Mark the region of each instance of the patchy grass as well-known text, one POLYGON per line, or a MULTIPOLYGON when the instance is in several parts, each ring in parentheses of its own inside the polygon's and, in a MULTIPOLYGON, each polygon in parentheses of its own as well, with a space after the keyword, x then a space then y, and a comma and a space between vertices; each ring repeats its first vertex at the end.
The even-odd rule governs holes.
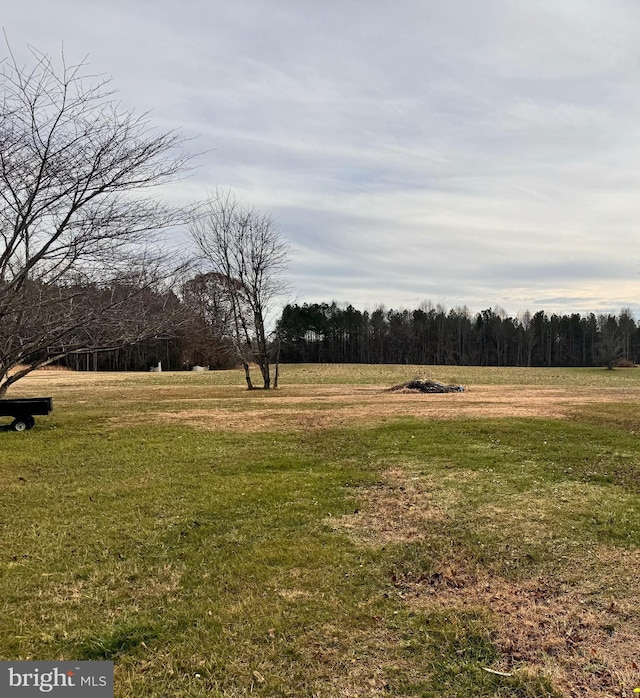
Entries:
POLYGON ((52 394, 56 411, 27 433, 0 433, 0 600, 0 656, 13 659, 114 659, 117 696, 402 696, 630 696, 640 683, 640 595, 636 578, 640 560, 640 465, 637 406, 640 377, 635 371, 546 370, 400 367, 284 366, 282 391, 270 394, 243 391, 240 373, 101 375, 43 372, 19 384, 22 394, 52 394), (468 384, 467 404, 456 395, 394 396, 380 388, 425 373, 436 380, 468 384), (517 412, 518 394, 530 411, 517 412))
MULTIPOLYGON (((280 379, 283 390, 293 385, 373 385, 389 387, 416 377, 421 377, 448 383, 467 385, 506 385, 602 388, 607 389, 640 387, 640 369, 568 368, 544 368, 449 366, 382 364, 287 364, 281 366, 280 379)), ((184 389, 184 396, 193 398, 212 387, 246 387, 243 372, 238 370, 214 371, 201 373, 191 372, 136 373, 77 373, 70 371, 42 371, 15 385, 15 395, 33 385, 38 384, 73 391, 74 387, 87 398, 83 391, 88 377, 102 389, 113 388, 124 394, 135 386, 144 386, 151 391, 165 387, 177 390, 184 389)))

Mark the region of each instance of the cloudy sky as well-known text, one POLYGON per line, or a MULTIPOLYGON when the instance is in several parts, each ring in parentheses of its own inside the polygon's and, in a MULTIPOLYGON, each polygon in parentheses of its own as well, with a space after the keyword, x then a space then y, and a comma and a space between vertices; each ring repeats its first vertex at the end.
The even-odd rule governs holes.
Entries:
POLYGON ((273 214, 292 249, 290 280, 293 300, 350 302, 359 307, 413 308, 428 300, 450 307, 466 305, 473 311, 499 306, 509 311, 606 312, 630 306, 640 318, 640 4, 635 0, 203 0, 32 0, 3 4, 0 21, 16 54, 29 43, 44 51, 76 61, 88 56, 92 72, 110 74, 124 106, 140 111, 151 110, 155 125, 182 128, 197 159, 194 174, 168 192, 178 201, 200 200, 216 188, 231 188, 246 203, 273 214))

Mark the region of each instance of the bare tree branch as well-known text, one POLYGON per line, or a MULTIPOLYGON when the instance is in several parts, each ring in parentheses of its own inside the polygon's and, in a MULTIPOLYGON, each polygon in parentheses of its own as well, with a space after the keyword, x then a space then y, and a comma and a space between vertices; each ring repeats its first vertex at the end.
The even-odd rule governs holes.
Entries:
POLYGON ((286 292, 286 285, 283 278, 288 258, 288 249, 271 217, 242 206, 230 192, 216 191, 202 206, 189 225, 189 229, 199 251, 203 266, 215 274, 216 284, 215 290, 226 310, 224 315, 227 319, 225 334, 233 343, 238 357, 243 364, 248 387, 253 388, 250 372, 250 363, 255 361, 260 369, 265 390, 271 387, 272 344, 267 325, 267 319, 276 298, 286 292))
POLYGON ((142 302, 163 296, 159 284, 170 265, 167 256, 157 244, 157 232, 176 224, 182 214, 153 195, 150 189, 177 179, 186 169, 189 157, 182 149, 185 139, 178 131, 158 132, 152 127, 147 113, 140 116, 125 110, 115 100, 108 78, 86 74, 84 62, 70 66, 63 57, 59 67, 45 54, 31 48, 32 66, 21 67, 12 53, 0 67, 0 397, 19 377, 69 351, 98 350, 105 341, 108 347, 157 334, 161 323, 158 314, 146 325, 141 319, 150 320, 150 314, 142 311, 142 302))

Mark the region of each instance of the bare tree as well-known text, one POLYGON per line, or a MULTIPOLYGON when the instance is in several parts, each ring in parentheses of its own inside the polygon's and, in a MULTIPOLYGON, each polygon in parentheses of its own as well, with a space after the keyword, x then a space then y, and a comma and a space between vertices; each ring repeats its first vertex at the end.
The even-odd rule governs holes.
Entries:
POLYGON ((176 223, 176 212, 156 198, 149 189, 172 181, 185 169, 188 157, 181 149, 185 139, 177 132, 160 133, 152 128, 147 115, 138 116, 122 109, 115 100, 107 79, 86 74, 85 64, 67 65, 63 56, 58 67, 49 56, 31 48, 31 65, 23 68, 12 55, 0 66, 0 397, 17 379, 69 352, 95 351, 153 336, 160 331, 159 313, 143 311, 146 290, 155 289, 164 274, 165 253, 155 244, 157 231, 176 223))
POLYGON ((198 248, 203 266, 215 275, 214 291, 217 296, 224 332, 232 341, 238 359, 243 365, 248 389, 254 388, 250 372, 250 364, 253 360, 259 365, 264 389, 272 388, 271 366, 277 353, 277 343, 273 339, 267 325, 274 302, 286 289, 283 276, 287 263, 288 249, 270 216, 242 206, 231 193, 216 191, 203 205, 189 226, 192 237, 198 248))
POLYGON ((181 331, 186 340, 183 354, 184 362, 188 364, 203 364, 215 368, 236 368, 242 359, 238 355, 235 344, 230 338, 230 306, 226 300, 225 283, 215 271, 197 275, 184 283, 181 290, 182 306, 187 320, 181 331))

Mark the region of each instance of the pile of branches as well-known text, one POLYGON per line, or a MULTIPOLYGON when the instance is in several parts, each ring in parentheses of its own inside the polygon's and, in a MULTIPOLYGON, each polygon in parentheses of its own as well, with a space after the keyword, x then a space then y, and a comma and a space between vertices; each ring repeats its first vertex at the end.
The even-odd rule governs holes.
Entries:
POLYGON ((463 392, 465 388, 461 385, 444 384, 439 382, 426 379, 415 379, 406 383, 394 386, 390 389, 392 392, 413 393, 442 393, 463 392))

